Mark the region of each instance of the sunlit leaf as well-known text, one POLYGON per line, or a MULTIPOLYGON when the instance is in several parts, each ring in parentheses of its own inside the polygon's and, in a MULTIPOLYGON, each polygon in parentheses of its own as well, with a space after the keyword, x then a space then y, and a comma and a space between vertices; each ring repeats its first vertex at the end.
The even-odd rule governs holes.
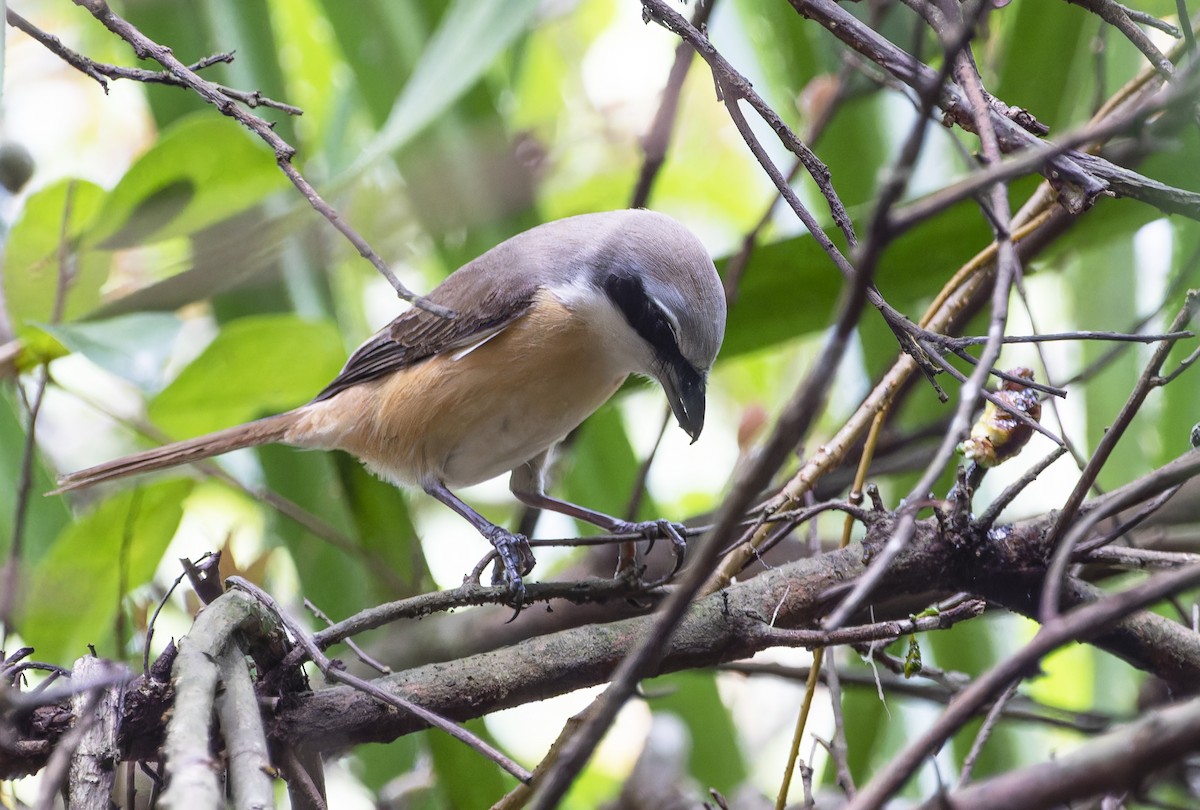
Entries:
POLYGON ((148 405, 151 419, 170 436, 189 437, 302 404, 315 395, 335 375, 345 358, 340 337, 333 325, 327 322, 310 322, 291 315, 267 315, 240 319, 226 325, 205 351, 190 364, 148 405))
POLYGON ((106 200, 100 226, 88 235, 88 244, 107 248, 126 247, 192 233, 258 203, 269 194, 288 185, 267 146, 232 121, 205 111, 179 121, 162 134, 157 143, 134 163, 106 200))
POLYGON ((419 64, 398 98, 378 136, 363 152, 352 173, 400 148, 450 106, 457 98, 474 84, 502 51, 523 31, 539 6, 539 0, 455 0, 443 16, 438 28, 431 37, 419 64))
POLYGON ((8 484, 0 488, 0 553, 7 556, 13 535, 17 505, 24 498, 26 511, 23 532, 23 553, 21 557, 26 563, 35 563, 44 555, 51 542, 69 521, 69 512, 63 499, 42 497, 44 493, 54 488, 53 479, 36 444, 32 448, 34 455, 30 462, 31 479, 28 492, 21 492, 22 469, 25 463, 27 416, 23 408, 18 409, 11 389, 5 388, 0 394, 0 480, 8 484))
POLYGON ((20 344, 21 348, 16 360, 17 371, 26 372, 70 353, 68 348, 55 338, 48 329, 44 330, 35 326, 28 326, 21 330, 20 344))
POLYGON ((100 289, 107 277, 111 259, 106 255, 87 250, 77 251, 78 241, 95 222, 105 198, 105 192, 97 185, 82 180, 63 180, 32 194, 26 202, 20 217, 10 232, 4 258, 3 286, 4 302, 11 322, 18 327, 28 322, 50 323, 54 319, 57 298, 64 296, 61 308, 63 319, 73 319, 92 310, 100 302, 100 289))
POLYGON ((122 490, 67 527, 31 571, 20 626, 43 660, 65 661, 86 653, 86 645, 93 643, 101 654, 122 659, 126 651, 115 649, 114 625, 123 596, 119 586, 136 587, 151 578, 183 515, 182 503, 194 483, 178 479, 122 490))

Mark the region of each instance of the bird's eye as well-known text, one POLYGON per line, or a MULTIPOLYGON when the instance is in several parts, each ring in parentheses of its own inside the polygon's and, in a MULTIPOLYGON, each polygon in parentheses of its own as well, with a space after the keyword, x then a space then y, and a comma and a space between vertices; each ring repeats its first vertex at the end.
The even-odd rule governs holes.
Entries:
POLYGON ((679 327, 675 320, 668 312, 659 306, 659 311, 677 345, 679 341, 679 327))

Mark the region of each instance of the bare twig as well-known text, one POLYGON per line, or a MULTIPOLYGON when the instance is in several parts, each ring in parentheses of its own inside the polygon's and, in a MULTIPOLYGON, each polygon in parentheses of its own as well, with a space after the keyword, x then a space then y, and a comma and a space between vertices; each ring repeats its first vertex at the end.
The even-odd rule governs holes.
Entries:
MULTIPOLYGON (((1004 810, 1015 807, 1049 807, 1082 806, 1082 800, 1112 791, 1137 791, 1149 774, 1193 751, 1200 742, 1200 699, 1193 700, 1152 711, 1125 727, 1114 729, 1103 737, 1085 743, 1075 750, 1056 756, 1053 760, 1017 769, 923 803, 919 810, 940 810, 947 807, 971 808, 975 810, 1004 810)), ((1151 803, 1146 806, 1170 807, 1151 803)))
POLYGON ((1070 2, 1084 7, 1118 30, 1143 54, 1154 68, 1166 79, 1170 79, 1174 73, 1174 65, 1153 43, 1147 35, 1138 27, 1130 16, 1127 8, 1113 0, 1069 0, 1070 2))
POLYGON ((976 524, 985 529, 991 527, 1004 509, 1031 483, 1046 469, 1055 461, 1067 452, 1065 447, 1059 446, 1031 467, 997 496, 984 512, 976 519, 976 524))
POLYGON ((375 685, 345 671, 339 662, 333 662, 320 651, 309 632, 288 616, 266 592, 241 577, 230 577, 228 581, 231 587, 239 589, 251 596, 277 617, 329 681, 345 684, 361 691, 386 704, 419 717, 424 722, 454 737, 494 762, 522 782, 526 782, 531 778, 531 774, 510 758, 472 733, 443 717, 397 695, 386 692, 375 685))
MULTIPOLYGON (((151 84, 161 84, 186 88, 186 83, 169 72, 124 67, 97 62, 65 46, 58 37, 43 31, 9 8, 6 13, 8 23, 37 41, 69 65, 97 81, 104 91, 108 92, 107 79, 122 79, 151 84)), ((252 108, 261 106, 276 109, 294 116, 302 115, 303 111, 297 107, 263 96, 259 91, 242 91, 222 85, 215 84, 223 94, 252 108)), ((193 71, 198 71, 217 63, 228 63, 233 61, 233 54, 220 52, 187 67, 193 71)))
POLYGON ((1145 582, 1099 601, 1056 616, 1044 624, 1036 636, 1019 651, 988 671, 959 694, 937 721, 890 762, 862 789, 848 806, 848 810, 873 810, 880 807, 903 786, 922 761, 974 715, 979 708, 1000 695, 1010 683, 1028 673, 1049 652, 1071 641, 1083 638, 1112 622, 1172 594, 1200 584, 1200 566, 1190 566, 1178 571, 1156 574, 1145 582))
POLYGON ((155 60, 183 86, 191 90, 223 114, 233 119, 259 137, 273 149, 278 166, 314 208, 334 226, 388 281, 400 297, 440 317, 453 317, 453 312, 409 291, 391 269, 358 232, 331 207, 291 163, 297 150, 281 138, 270 123, 248 112, 225 93, 221 87, 204 79, 176 58, 170 49, 152 40, 112 10, 105 0, 72 0, 84 8, 111 31, 129 44, 138 58, 155 60))
POLYGON ((975 764, 987 741, 998 724, 1007 705, 1016 694, 1019 683, 1014 681, 995 701, 988 711, 984 721, 974 739, 968 753, 964 758, 957 783, 960 788, 969 783, 975 764))
MULTIPOLYGON (((1175 340, 1160 342, 1123 407, 1102 437, 1075 487, 1065 502, 1047 539, 1048 543, 1055 546, 1054 555, 1048 567, 1041 603, 1041 614, 1044 619, 1054 616, 1058 609, 1058 600, 1062 580, 1073 551, 1074 544, 1065 542, 1067 533, 1086 494, 1151 390, 1160 385, 1159 373, 1175 340)), ((1200 302, 1200 297, 1192 291, 1168 331, 1179 332, 1187 325, 1200 302)))
MULTIPOLYGON (((677 116, 682 88, 695 52, 689 42, 681 42, 676 48, 674 60, 654 119, 647 133, 641 140, 644 159, 629 207, 637 208, 644 207, 649 199, 653 184, 664 162, 677 116)), ((707 0, 697 3, 690 24, 701 31, 705 28, 717 0, 707 0)))

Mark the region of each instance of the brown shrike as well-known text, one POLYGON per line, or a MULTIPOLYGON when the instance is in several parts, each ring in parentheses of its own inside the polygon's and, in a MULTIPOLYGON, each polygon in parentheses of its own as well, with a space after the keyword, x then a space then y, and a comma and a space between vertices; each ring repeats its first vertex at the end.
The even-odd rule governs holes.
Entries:
POLYGON ((704 423, 706 378, 723 340, 726 302, 714 265, 696 236, 670 217, 644 210, 626 210, 577 216, 544 224, 513 237, 452 273, 427 298, 457 314, 446 319, 417 308, 408 309, 354 352, 338 376, 309 403, 287 412, 123 458, 61 477, 59 492, 86 487, 110 479, 180 465, 238 449, 276 442, 304 448, 347 450, 379 476, 398 485, 416 485, 464 517, 497 548, 508 584, 518 603, 534 560, 526 538, 494 525, 452 493, 451 488, 472 485, 511 471, 510 489, 521 502, 581 519, 614 533, 637 532, 653 537, 663 522, 629 523, 544 494, 543 471, 552 448, 615 393, 630 374, 646 375, 660 382, 681 428, 695 441, 704 423))

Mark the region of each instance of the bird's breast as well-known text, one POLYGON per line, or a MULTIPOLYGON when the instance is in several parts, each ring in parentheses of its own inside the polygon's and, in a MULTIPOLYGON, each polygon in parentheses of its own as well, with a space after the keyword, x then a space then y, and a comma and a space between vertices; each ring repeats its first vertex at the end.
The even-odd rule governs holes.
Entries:
POLYGON ((468 351, 445 353, 376 381, 351 388, 329 400, 308 406, 309 414, 290 439, 297 445, 345 449, 363 460, 373 471, 398 483, 419 484, 436 478, 451 486, 471 485, 500 475, 539 455, 565 436, 608 399, 633 369, 612 348, 594 318, 583 317, 550 294, 540 293, 528 313, 493 338, 468 351))

